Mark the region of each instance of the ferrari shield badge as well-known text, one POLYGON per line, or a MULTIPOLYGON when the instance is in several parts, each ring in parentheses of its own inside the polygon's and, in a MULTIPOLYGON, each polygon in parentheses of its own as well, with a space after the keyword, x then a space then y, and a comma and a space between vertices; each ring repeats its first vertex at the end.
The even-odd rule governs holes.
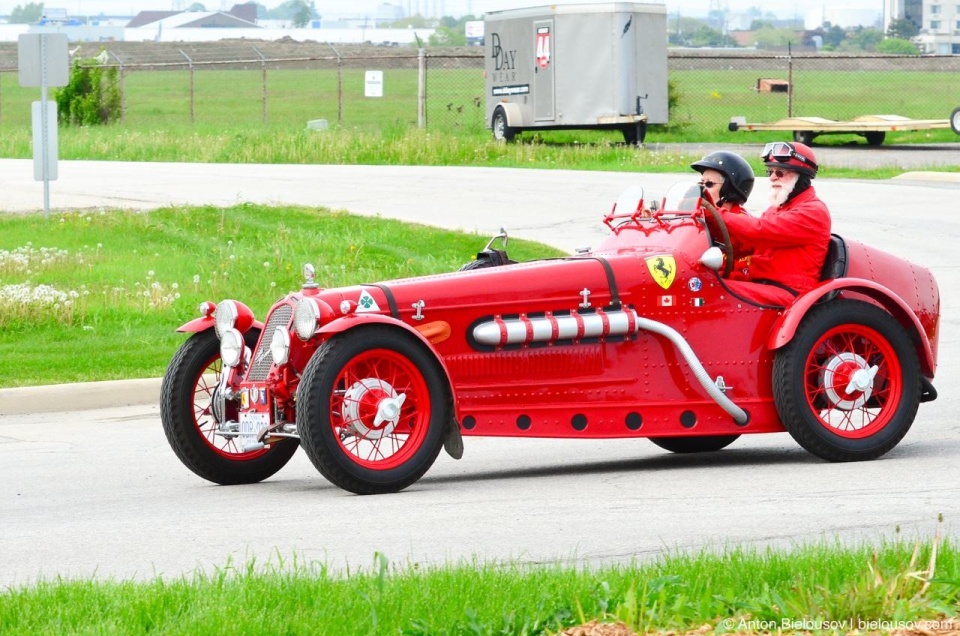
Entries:
POLYGON ((647 258, 645 260, 649 270, 654 280, 664 289, 669 289, 674 281, 676 270, 676 263, 673 255, 661 255, 647 258))

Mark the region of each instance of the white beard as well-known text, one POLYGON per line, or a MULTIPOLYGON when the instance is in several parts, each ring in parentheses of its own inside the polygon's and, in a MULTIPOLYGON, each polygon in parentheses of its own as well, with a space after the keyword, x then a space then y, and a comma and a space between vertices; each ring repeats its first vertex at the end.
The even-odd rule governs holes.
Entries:
POLYGON ((783 178, 778 179, 777 184, 773 184, 769 197, 770 204, 775 207, 783 205, 793 191, 799 179, 799 174, 795 172, 786 171, 783 178))

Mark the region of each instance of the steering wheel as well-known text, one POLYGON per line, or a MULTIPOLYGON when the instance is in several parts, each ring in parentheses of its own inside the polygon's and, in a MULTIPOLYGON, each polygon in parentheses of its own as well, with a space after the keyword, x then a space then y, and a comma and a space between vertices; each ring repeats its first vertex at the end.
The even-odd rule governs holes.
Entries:
MULTIPOLYGON (((711 218, 719 232, 722 242, 716 240, 716 238, 711 237, 713 243, 722 249, 725 256, 725 265, 723 269, 722 276, 725 278, 729 277, 733 270, 734 264, 734 255, 733 248, 728 228, 719 211, 706 197, 701 199, 701 207, 709 213, 711 218)), ((709 224, 705 222, 707 224, 709 233, 709 224)))

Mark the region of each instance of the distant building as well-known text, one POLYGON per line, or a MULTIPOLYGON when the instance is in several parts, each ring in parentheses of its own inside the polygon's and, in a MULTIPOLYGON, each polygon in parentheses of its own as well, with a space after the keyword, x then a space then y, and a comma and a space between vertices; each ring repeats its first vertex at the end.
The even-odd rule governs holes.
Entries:
POLYGON ((943 2, 939 0, 885 0, 884 26, 885 30, 893 20, 906 19, 914 23, 920 30, 919 34, 914 40, 922 54, 949 55, 960 55, 960 2, 943 2))
POLYGON ((159 28, 258 28, 256 21, 256 6, 253 2, 234 6, 229 12, 143 11, 138 14, 127 24, 127 28, 138 28, 155 25, 159 28))
POLYGON ((37 24, 43 26, 78 26, 83 23, 77 18, 70 18, 66 9, 62 8, 45 8, 37 24))

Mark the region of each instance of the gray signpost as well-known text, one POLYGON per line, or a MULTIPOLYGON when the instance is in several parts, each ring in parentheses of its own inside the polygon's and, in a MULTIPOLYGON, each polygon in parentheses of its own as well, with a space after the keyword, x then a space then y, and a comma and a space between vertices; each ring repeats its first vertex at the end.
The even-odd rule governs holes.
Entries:
POLYGON ((29 33, 20 35, 18 41, 18 68, 20 85, 26 87, 37 86, 41 87, 41 99, 32 103, 32 116, 34 171, 35 180, 44 182, 44 214, 49 215, 49 181, 57 179, 58 143, 57 111, 56 102, 48 102, 48 87, 66 86, 69 78, 68 41, 66 34, 29 33))

